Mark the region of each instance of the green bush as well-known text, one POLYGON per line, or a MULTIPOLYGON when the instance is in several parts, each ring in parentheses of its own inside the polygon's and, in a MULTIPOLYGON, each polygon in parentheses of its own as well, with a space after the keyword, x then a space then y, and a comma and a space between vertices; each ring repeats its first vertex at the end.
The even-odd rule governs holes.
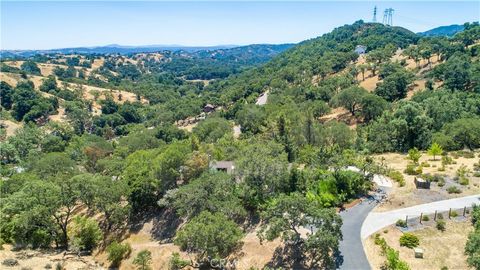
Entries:
POLYGON ((143 250, 138 253, 133 262, 133 263, 139 267, 139 269, 144 270, 151 269, 150 266, 152 259, 151 252, 148 250, 143 250))
MULTIPOLYGON (((405 170, 404 169, 404 173, 405 173, 409 175, 418 175, 417 168, 416 170, 416 165, 414 164, 408 164, 405 170)), ((420 169, 421 171, 421 167, 419 167, 420 169)))
POLYGON ((469 184, 469 179, 466 177, 461 177, 458 179, 458 183, 462 185, 464 185, 464 186, 469 184))
POLYGON ((122 244, 121 244, 116 241, 115 241, 108 245, 107 250, 106 250, 108 255, 107 259, 111 262, 111 266, 115 267, 119 266, 122 260, 129 257, 130 254, 132 249, 128 243, 122 244))
POLYGON ((447 192, 450 194, 455 193, 453 194, 458 194, 462 192, 458 187, 454 186, 451 186, 447 188, 447 192))
POLYGON ((70 233, 71 240, 73 246, 79 250, 91 251, 95 248, 97 244, 102 238, 102 233, 99 227, 97 222, 95 220, 80 216, 76 216, 73 221, 70 233))
POLYGON ((451 157, 447 156, 442 156, 442 157, 441 161, 442 165, 448 165, 453 164, 453 159, 451 157))
POLYGON ((419 244, 419 240, 417 236, 411 233, 406 233, 402 235, 399 240, 400 242, 400 246, 404 246, 409 248, 413 248, 418 246, 419 244))
POLYGON ((401 219, 399 219, 398 221, 397 219, 396 226, 405 228, 406 226, 407 228, 407 222, 405 220, 401 219))
POLYGON ((441 231, 442 231, 442 232, 446 230, 446 222, 443 220, 437 220, 436 223, 436 228, 441 231))
POLYGON ((444 219, 443 214, 442 213, 438 213, 437 215, 437 219, 444 219))
POLYGON ((430 221, 429 216, 425 215, 422 217, 422 221, 429 221, 429 219, 430 221))
POLYGON ((397 171, 393 170, 391 170, 388 174, 389 177, 399 184, 400 188, 401 187, 405 186, 405 180, 403 174, 397 171))
POLYGON ((450 217, 454 217, 454 218, 458 216, 458 213, 455 211, 451 211, 450 216, 450 217))
POLYGON ((419 165, 422 167, 430 167, 430 164, 427 162, 423 162, 419 165))
POLYGON ((171 257, 169 261, 169 269, 172 270, 180 270, 184 268, 190 264, 191 263, 187 260, 183 260, 180 256, 178 252, 174 252, 171 257))

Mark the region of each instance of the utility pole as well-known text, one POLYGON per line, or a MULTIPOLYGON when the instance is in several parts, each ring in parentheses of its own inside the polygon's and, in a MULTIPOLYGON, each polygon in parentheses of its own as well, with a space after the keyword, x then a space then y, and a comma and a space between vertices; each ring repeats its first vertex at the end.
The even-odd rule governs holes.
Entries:
POLYGON ((390 8, 386 9, 385 8, 383 19, 383 21, 382 21, 384 25, 392 26, 393 24, 393 17, 394 9, 390 8))
POLYGON ((376 19, 377 11, 377 6, 374 7, 373 16, 373 21, 374 23, 377 22, 377 17, 376 19))

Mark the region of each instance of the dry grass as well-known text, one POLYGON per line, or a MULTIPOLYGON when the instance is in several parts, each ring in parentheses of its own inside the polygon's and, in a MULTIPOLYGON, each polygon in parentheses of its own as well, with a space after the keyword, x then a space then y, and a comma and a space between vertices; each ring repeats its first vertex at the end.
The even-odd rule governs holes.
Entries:
POLYGON ((18 128, 22 127, 22 123, 18 123, 10 120, 3 120, 3 118, 0 122, 0 125, 4 127, 5 127, 6 133, 6 137, 13 136, 18 128))
MULTIPOLYGON (((449 194, 435 184, 432 185, 430 190, 417 190, 414 183, 414 176, 408 175, 403 172, 410 161, 406 159, 407 154, 391 153, 376 155, 375 159, 380 163, 386 164, 390 168, 402 173, 405 179, 406 184, 403 188, 395 184, 392 189, 387 202, 378 206, 375 210, 379 212, 402 208, 430 202, 440 200, 466 196, 480 193, 480 178, 476 177, 470 177, 470 184, 459 194, 449 194)), ((458 163, 445 166, 445 171, 438 171, 442 164, 438 156, 436 162, 424 152, 418 163, 427 162, 431 167, 423 167, 423 173, 438 174, 444 175, 452 178, 456 176, 457 169, 464 165, 469 169, 473 171, 473 165, 480 160, 477 153, 475 158, 469 159, 462 157, 454 160, 458 163)))
MULTIPOLYGON (((413 250, 405 247, 400 247, 399 242, 399 238, 403 233, 393 226, 387 227, 388 232, 384 233, 385 230, 380 231, 381 237, 385 238, 388 245, 400 252, 400 258, 408 263, 411 269, 433 270, 437 270, 444 266, 448 266, 448 269, 470 269, 466 263, 466 257, 464 254, 464 249, 468 234, 474 228, 469 221, 457 222, 451 221, 447 221, 446 226, 446 231, 442 232, 433 227, 429 227, 413 232, 420 240, 420 248, 424 249, 424 258, 420 259, 414 258, 414 254, 413 250)), ((373 269, 380 269, 386 259, 381 254, 381 250, 379 246, 374 244, 374 234, 364 241, 364 246, 367 257, 373 269)))
POLYGON ((6 259, 15 259, 18 261, 18 265, 13 267, 6 267, 2 265, 0 268, 5 269, 17 270, 24 269, 46 269, 45 267, 48 263, 54 270, 58 262, 63 266, 63 269, 104 269, 95 262, 91 256, 85 256, 79 257, 74 254, 67 254, 63 252, 47 252, 35 250, 31 250, 13 251, 11 245, 4 245, 4 250, 0 250, 0 262, 2 262, 6 259))

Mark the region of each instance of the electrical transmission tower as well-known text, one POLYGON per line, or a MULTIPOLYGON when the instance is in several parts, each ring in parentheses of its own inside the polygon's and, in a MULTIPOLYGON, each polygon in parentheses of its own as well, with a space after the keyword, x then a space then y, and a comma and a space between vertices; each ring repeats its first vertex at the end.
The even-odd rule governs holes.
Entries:
POLYGON ((376 19, 377 11, 377 6, 374 7, 373 16, 373 21, 374 23, 377 22, 377 17, 376 19))
POLYGON ((383 19, 383 24, 391 26, 393 25, 393 17, 394 9, 390 8, 386 9, 385 8, 383 19))

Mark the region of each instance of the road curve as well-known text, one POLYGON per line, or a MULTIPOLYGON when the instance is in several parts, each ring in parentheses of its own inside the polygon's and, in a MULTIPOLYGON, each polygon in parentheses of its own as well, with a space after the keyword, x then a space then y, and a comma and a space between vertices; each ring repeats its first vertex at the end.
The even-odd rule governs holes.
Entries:
POLYGON ((469 196, 445 200, 428 203, 414 206, 395 210, 384 212, 370 212, 361 226, 361 238, 365 239, 372 234, 381 229, 395 223, 399 219, 404 219, 407 215, 412 217, 416 216, 420 216, 420 213, 429 214, 433 213, 436 211, 442 212, 447 211, 451 208, 453 209, 457 209, 470 206, 473 204, 480 204, 480 195, 469 196))

